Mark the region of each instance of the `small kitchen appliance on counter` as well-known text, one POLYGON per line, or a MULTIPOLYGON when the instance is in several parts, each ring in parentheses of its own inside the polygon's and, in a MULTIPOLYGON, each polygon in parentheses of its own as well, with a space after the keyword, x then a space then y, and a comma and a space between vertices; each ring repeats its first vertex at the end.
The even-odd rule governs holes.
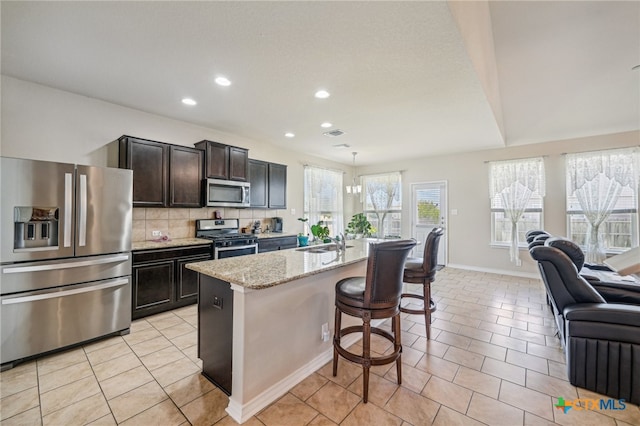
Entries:
POLYGON ((196 220, 196 237, 209 239, 213 241, 213 259, 217 259, 258 253, 257 236, 250 234, 242 234, 239 230, 239 219, 203 219, 201 220, 196 220))
POLYGON ((12 367, 24 359, 112 334, 128 334, 131 322, 131 279, 132 171, 126 170, 0 157, 1 188, 0 223, 4 238, 0 239, 0 308, 1 330, 0 361, 2 370, 12 367))
POLYGON ((283 231, 283 221, 282 217, 276 217, 272 218, 272 232, 277 233, 282 233, 283 231))

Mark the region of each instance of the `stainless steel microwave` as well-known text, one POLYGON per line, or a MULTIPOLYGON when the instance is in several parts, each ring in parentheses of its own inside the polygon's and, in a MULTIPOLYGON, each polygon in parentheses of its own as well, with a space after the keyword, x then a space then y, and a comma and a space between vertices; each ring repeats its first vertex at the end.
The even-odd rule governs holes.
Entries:
POLYGON ((239 208, 250 207, 250 183, 246 182, 214 179, 207 179, 204 186, 205 202, 206 206, 213 207, 237 207, 239 208))

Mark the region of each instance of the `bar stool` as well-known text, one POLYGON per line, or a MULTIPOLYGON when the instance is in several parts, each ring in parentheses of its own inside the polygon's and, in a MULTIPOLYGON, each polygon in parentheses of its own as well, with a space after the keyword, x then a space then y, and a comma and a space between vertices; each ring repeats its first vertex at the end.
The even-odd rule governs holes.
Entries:
POLYGON ((338 355, 363 366, 363 402, 368 402, 369 369, 373 365, 382 365, 396 361, 398 384, 401 384, 401 356, 400 297, 402 289, 402 278, 405 261, 410 251, 416 244, 416 240, 397 240, 379 243, 370 243, 368 256, 366 277, 353 277, 342 279, 336 285, 335 308, 335 323, 333 365, 333 376, 337 375, 338 355), (392 353, 378 357, 371 357, 370 351, 371 333, 382 336, 393 343, 394 349, 392 353), (348 351, 340 345, 341 339, 345 335, 362 331, 362 354, 356 354, 348 351), (362 319, 363 325, 351 326, 341 329, 341 313, 362 319), (392 318, 392 334, 380 328, 371 326, 371 320, 392 318))
POLYGON ((436 304, 431 297, 431 284, 435 279, 437 263, 439 241, 443 233, 443 228, 438 227, 433 229, 427 237, 424 249, 423 258, 408 258, 404 267, 403 283, 423 284, 423 295, 408 293, 402 293, 401 297, 420 299, 423 303, 423 309, 414 309, 401 306, 400 311, 404 313, 423 315, 425 316, 426 330, 426 338, 430 339, 431 314, 436 311, 436 304))

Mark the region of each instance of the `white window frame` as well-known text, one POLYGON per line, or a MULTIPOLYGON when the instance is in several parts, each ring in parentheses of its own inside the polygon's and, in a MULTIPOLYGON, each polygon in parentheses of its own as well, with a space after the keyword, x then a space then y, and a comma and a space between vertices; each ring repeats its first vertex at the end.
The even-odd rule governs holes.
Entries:
MULTIPOLYGON (((402 177, 400 172, 390 172, 377 174, 361 176, 362 184, 362 202, 363 212, 376 229, 375 235, 379 238, 400 238, 402 226, 402 177), (393 184, 396 186, 390 208, 379 205, 377 210, 371 198, 371 191, 373 191, 373 185, 385 184, 385 181, 393 184), (383 228, 385 223, 389 225, 389 219, 399 221, 397 234, 386 234, 384 229, 379 228, 379 218, 383 223, 383 228)), ((387 202, 390 200, 384 200, 385 196, 380 192, 383 188, 379 187, 374 191, 380 194, 382 200, 387 202)))
POLYGON ((308 218, 308 231, 312 225, 314 225, 321 221, 329 228, 331 236, 336 236, 344 231, 343 176, 345 172, 307 165, 304 168, 303 201, 303 209, 304 217, 308 218))
MULTIPOLYGON (((624 187, 621 192, 620 197, 614 209, 608 218, 600 225, 605 231, 603 236, 604 248, 605 255, 613 255, 621 253, 633 247, 637 247, 640 243, 639 215, 640 207, 640 201, 639 186, 634 187, 624 187), (629 215, 627 221, 630 225, 629 234, 630 243, 629 246, 611 246, 607 244, 608 234, 606 231, 606 225, 621 215, 629 215), (624 200, 629 198, 631 196, 631 203, 625 203, 624 200)), ((586 234, 588 227, 588 222, 581 208, 576 196, 570 193, 569 180, 567 175, 567 188, 565 193, 566 221, 567 236, 585 250, 586 234), (578 223, 583 223, 586 228, 584 234, 574 229, 574 226, 578 223)), ((636 149, 629 149, 623 148, 619 150, 601 150, 582 153, 585 155, 613 153, 625 151, 631 151, 630 155, 634 156, 634 165, 636 169, 636 181, 640 166, 640 152, 636 149)), ((567 174, 571 171, 567 168, 566 172, 567 174)))
MULTIPOLYGON (((496 193, 493 198, 490 198, 491 226, 491 235, 490 246, 498 248, 510 248, 511 244, 511 222, 506 216, 506 212, 499 193, 496 193), (508 221, 508 227, 506 231, 506 238, 501 240, 496 239, 496 234, 499 229, 497 225, 498 220, 503 221, 508 221)), ((530 217, 535 215, 538 218, 533 220, 535 223, 528 225, 523 221, 518 222, 518 249, 524 249, 528 248, 525 236, 526 232, 531 229, 544 229, 544 197, 545 193, 544 186, 545 179, 543 166, 541 174, 543 175, 538 177, 542 183, 540 188, 536 188, 533 193, 524 210, 524 214, 530 217)), ((534 161, 543 161, 542 157, 489 162, 490 168, 503 162, 524 163, 534 161)))

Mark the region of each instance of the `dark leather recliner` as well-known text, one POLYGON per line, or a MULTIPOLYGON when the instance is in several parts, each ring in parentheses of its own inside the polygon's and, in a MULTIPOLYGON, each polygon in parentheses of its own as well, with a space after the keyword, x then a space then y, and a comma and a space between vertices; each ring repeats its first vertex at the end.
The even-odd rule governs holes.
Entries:
POLYGON ((533 247, 530 251, 531 255, 538 263, 541 275, 547 289, 565 351, 569 381, 573 385, 640 405, 640 306, 608 303, 578 272, 576 266, 566 253, 558 248, 547 245, 533 247))
POLYGON ((528 244, 529 244, 535 239, 539 236, 542 235, 550 236, 550 234, 543 230, 530 230, 525 233, 525 237, 528 244))
POLYGON ((608 303, 620 303, 640 305, 640 282, 631 276, 624 277, 612 271, 605 265, 595 265, 585 264, 585 257, 581 248, 572 241, 564 238, 554 237, 545 240, 545 245, 556 248, 564 252, 574 264, 582 277, 588 281, 603 297, 608 303))

